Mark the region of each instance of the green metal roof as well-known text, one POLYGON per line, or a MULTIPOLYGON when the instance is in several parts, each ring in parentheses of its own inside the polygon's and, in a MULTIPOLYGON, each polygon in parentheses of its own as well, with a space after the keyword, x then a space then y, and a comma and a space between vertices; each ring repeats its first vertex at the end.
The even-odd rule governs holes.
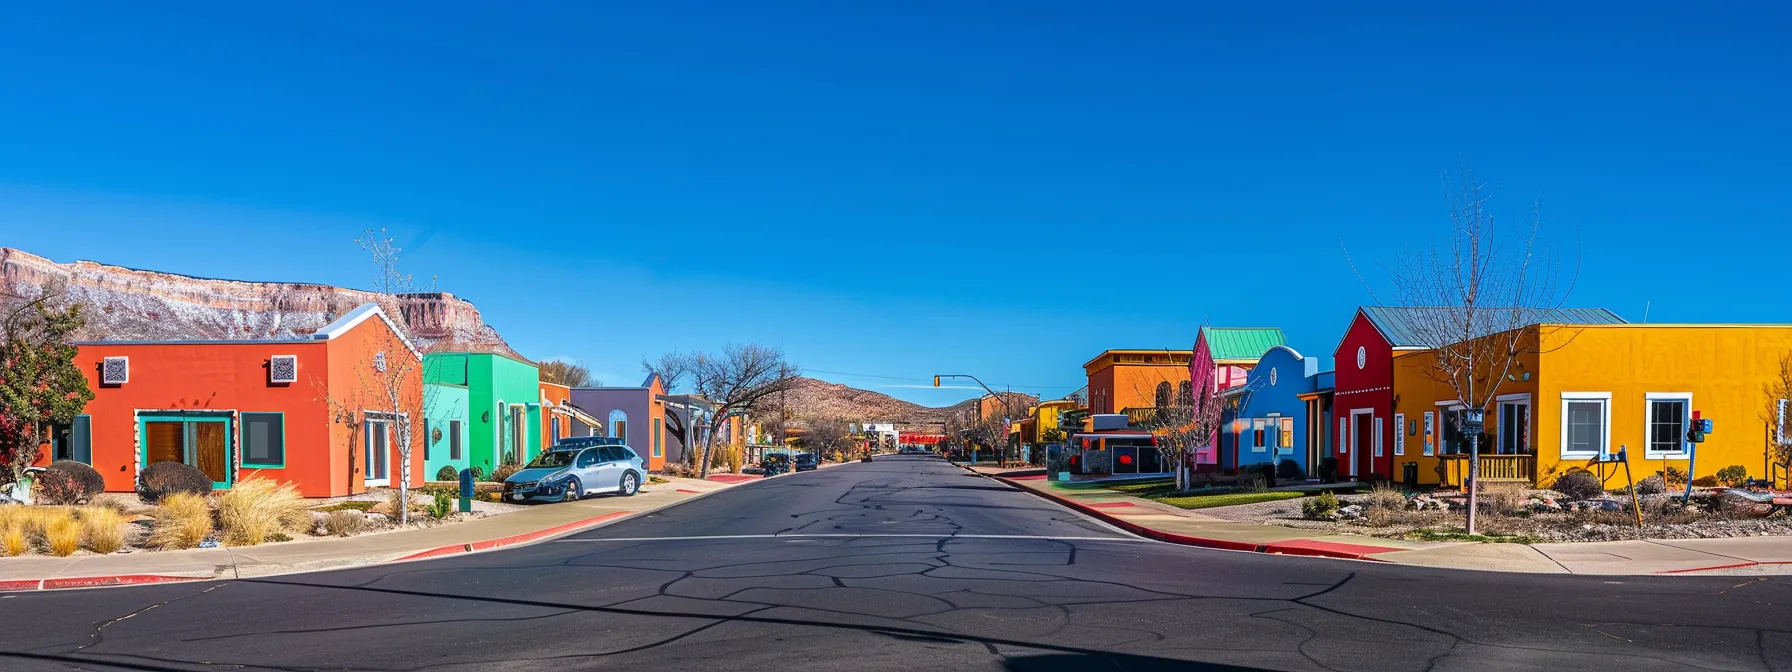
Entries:
POLYGON ((1272 348, 1286 344, 1285 338, 1280 328, 1227 328, 1203 327, 1202 332, 1212 357, 1215 361, 1230 360, 1242 360, 1255 361, 1272 348))

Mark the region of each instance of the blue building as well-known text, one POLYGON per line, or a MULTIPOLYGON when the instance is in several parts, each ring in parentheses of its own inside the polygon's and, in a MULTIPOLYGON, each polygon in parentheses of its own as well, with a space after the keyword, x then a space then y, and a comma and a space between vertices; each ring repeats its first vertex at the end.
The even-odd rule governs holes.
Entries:
POLYGON ((1292 459, 1306 475, 1315 475, 1319 456, 1324 454, 1331 402, 1332 374, 1329 360, 1318 357, 1305 357, 1290 347, 1283 345, 1270 348, 1249 371, 1245 384, 1224 392, 1229 401, 1220 438, 1221 466, 1232 469, 1262 463, 1278 463, 1292 459))

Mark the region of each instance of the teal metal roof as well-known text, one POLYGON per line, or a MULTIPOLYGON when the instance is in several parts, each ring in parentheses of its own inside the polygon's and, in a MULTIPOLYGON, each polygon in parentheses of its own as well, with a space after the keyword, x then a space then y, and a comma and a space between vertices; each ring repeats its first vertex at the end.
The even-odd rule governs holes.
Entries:
MULTIPOLYGON (((1426 347, 1420 325, 1430 316, 1459 308, 1423 307, 1363 306, 1361 310, 1393 347, 1426 347)), ((1601 308, 1562 308, 1558 309, 1523 309, 1520 321, 1523 327, 1538 324, 1627 324, 1625 320, 1609 310, 1601 308)), ((1470 330, 1476 332, 1474 337, 1484 336, 1506 330, 1512 322, 1508 309, 1485 308, 1469 319, 1476 324, 1470 330)))
POLYGON ((1202 327, 1202 333, 1205 338, 1211 357, 1216 361, 1229 360, 1244 360, 1255 361, 1272 348, 1286 344, 1285 338, 1280 328, 1234 328, 1202 327))

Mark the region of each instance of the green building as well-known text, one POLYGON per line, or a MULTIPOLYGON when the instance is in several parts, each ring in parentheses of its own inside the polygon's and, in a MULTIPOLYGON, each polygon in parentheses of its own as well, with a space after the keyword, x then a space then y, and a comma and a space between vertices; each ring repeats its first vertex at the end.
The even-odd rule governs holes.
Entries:
MULTIPOLYGON (((425 478, 431 480, 456 480, 459 471, 472 465, 467 444, 470 438, 469 425, 472 418, 469 409, 469 389, 464 383, 430 382, 424 385, 424 441, 421 454, 425 463, 425 478)), ((443 366, 444 360, 438 359, 426 362, 426 366, 443 366)), ((465 359, 455 358, 446 361, 457 367, 464 363, 465 359)), ((446 376, 426 376, 426 378, 440 379, 446 376)), ((465 367, 455 369, 458 376, 465 367)))
MULTIPOLYGON (((503 355, 486 353, 432 353, 425 356, 426 418, 443 422, 443 441, 432 445, 426 463, 431 469, 430 478, 443 466, 471 467, 481 474, 488 474, 504 463, 526 463, 542 450, 539 370, 533 364, 503 355), (465 441, 461 461, 453 460, 450 428, 456 404, 451 390, 464 387, 465 441), (429 388, 437 389, 436 404, 431 404, 429 388), (441 459, 436 459, 438 446, 442 446, 441 459)), ((428 432, 433 439, 436 430, 433 424, 428 432)))

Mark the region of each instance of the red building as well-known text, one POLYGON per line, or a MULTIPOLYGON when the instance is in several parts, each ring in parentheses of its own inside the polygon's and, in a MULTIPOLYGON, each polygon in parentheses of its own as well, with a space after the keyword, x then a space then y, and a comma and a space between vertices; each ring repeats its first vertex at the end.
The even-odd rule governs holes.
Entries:
MULTIPOLYGON (((307 338, 239 341, 81 342, 76 360, 96 394, 68 434, 84 445, 70 446, 68 453, 84 456, 105 479, 107 491, 132 491, 140 468, 158 461, 182 461, 209 475, 220 490, 252 475, 295 484, 306 497, 341 496, 392 484, 402 462, 395 428, 405 422, 420 436, 422 394, 420 354, 374 303, 347 313, 307 338), (415 408, 394 417, 385 381, 400 392, 399 408, 415 408)), ((425 471, 420 439, 411 460, 410 485, 421 485, 425 471)))

